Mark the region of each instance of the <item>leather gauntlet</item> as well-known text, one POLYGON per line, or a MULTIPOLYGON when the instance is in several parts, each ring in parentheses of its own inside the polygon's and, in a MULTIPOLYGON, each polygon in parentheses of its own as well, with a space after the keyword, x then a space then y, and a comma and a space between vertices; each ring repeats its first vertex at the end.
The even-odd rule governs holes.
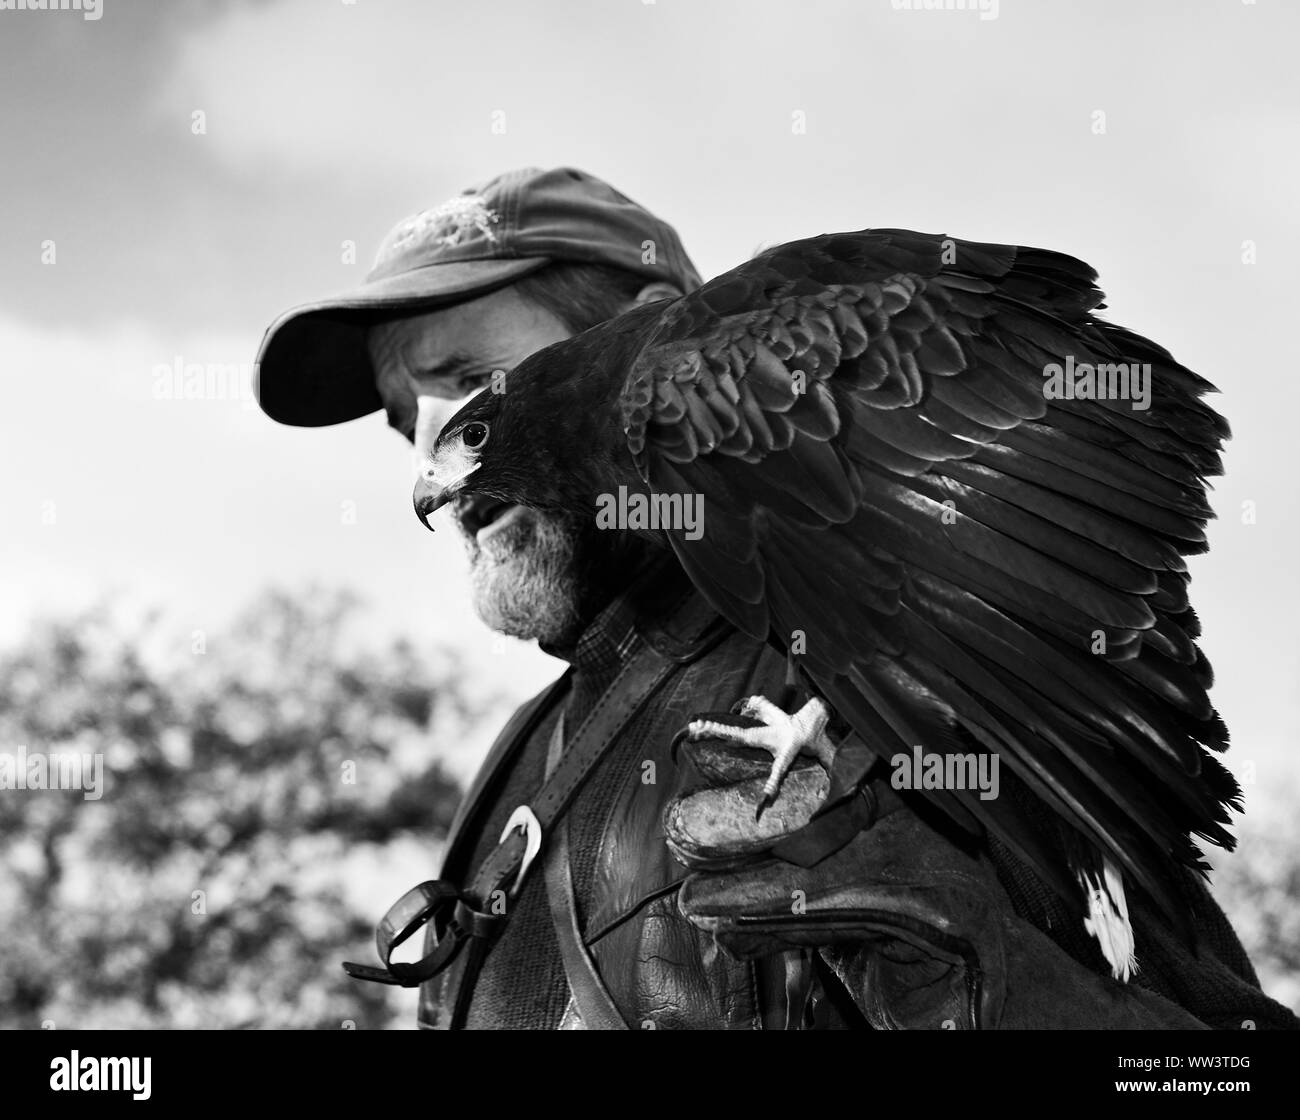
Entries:
POLYGON ((1204 1025, 1176 1005, 1145 990, 1092 972, 1015 914, 988 858, 968 855, 919 819, 883 781, 870 784, 874 822, 832 853, 806 867, 795 861, 803 849, 788 840, 808 833, 834 782, 817 764, 801 761, 790 773, 775 802, 756 820, 755 812, 770 756, 732 744, 706 740, 681 744, 703 783, 668 804, 665 831, 673 855, 691 870, 678 895, 680 912, 735 956, 749 959, 799 949, 817 951, 875 1029, 1202 1029, 1204 1025))

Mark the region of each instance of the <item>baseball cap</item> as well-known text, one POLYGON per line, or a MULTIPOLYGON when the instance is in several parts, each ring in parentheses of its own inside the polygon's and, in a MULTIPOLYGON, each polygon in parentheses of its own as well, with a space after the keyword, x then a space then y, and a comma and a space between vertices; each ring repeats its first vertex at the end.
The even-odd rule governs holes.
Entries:
POLYGON ((673 228, 598 178, 573 168, 543 169, 512 170, 402 221, 385 236, 374 265, 359 287, 342 295, 295 307, 278 318, 264 335, 255 368, 254 389, 262 409, 273 419, 293 426, 324 426, 363 416, 382 407, 365 339, 370 326, 397 315, 468 300, 504 286, 556 260, 609 265, 692 290, 702 282, 673 228))

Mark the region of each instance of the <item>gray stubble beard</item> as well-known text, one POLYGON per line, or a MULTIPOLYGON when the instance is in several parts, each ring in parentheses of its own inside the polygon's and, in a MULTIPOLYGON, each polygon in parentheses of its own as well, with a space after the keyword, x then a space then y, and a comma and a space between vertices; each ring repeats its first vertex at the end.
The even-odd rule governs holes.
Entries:
POLYGON ((581 535, 578 526, 560 517, 535 512, 482 545, 469 538, 473 602, 476 612, 489 628, 510 636, 557 646, 573 642, 581 626, 584 591, 579 554, 581 535))

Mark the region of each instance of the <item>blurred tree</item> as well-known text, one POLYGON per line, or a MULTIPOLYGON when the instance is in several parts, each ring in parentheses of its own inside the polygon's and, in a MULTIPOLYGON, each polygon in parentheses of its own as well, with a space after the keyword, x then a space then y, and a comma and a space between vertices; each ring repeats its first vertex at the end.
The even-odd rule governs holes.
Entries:
POLYGON ((1236 829, 1240 843, 1235 853, 1211 850, 1213 893, 1233 923, 1258 972, 1263 989, 1300 1015, 1300 819, 1295 808, 1300 791, 1283 783, 1272 788, 1268 796, 1248 796, 1245 813, 1236 829))
POLYGON ((349 980, 339 967, 342 959, 373 960, 373 929, 391 881, 394 894, 432 874, 460 792, 437 760, 437 744, 492 731, 483 721, 491 702, 468 703, 450 655, 438 666, 400 642, 377 653, 357 653, 346 632, 356 604, 346 595, 314 592, 303 595, 269 594, 227 635, 187 635, 156 670, 144 652, 167 638, 154 618, 124 632, 104 610, 39 628, 22 647, 0 659, 0 752, 74 752, 103 755, 104 795, 96 801, 74 790, 0 790, 0 1027, 11 1028, 315 1028, 413 1026, 415 994, 349 980))

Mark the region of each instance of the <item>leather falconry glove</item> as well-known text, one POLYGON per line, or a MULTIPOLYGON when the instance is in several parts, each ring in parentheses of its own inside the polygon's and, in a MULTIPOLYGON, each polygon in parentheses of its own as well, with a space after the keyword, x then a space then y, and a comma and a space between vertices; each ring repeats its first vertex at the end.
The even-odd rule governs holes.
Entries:
MULTIPOLYGON (((689 738, 686 728, 676 739, 679 761, 692 767, 697 779, 665 809, 665 837, 674 856, 691 871, 679 892, 679 910, 725 950, 742 959, 816 951, 874 1029, 1203 1029, 1205 1025, 1167 999, 1089 970, 1016 915, 988 857, 968 855, 922 821, 881 777, 862 785, 856 781, 871 765, 871 752, 851 738, 839 745, 830 761, 799 757, 770 804, 757 814, 772 761, 770 753, 718 738, 689 738)), ((696 718, 756 728, 759 721, 732 714, 708 714, 696 718)))

